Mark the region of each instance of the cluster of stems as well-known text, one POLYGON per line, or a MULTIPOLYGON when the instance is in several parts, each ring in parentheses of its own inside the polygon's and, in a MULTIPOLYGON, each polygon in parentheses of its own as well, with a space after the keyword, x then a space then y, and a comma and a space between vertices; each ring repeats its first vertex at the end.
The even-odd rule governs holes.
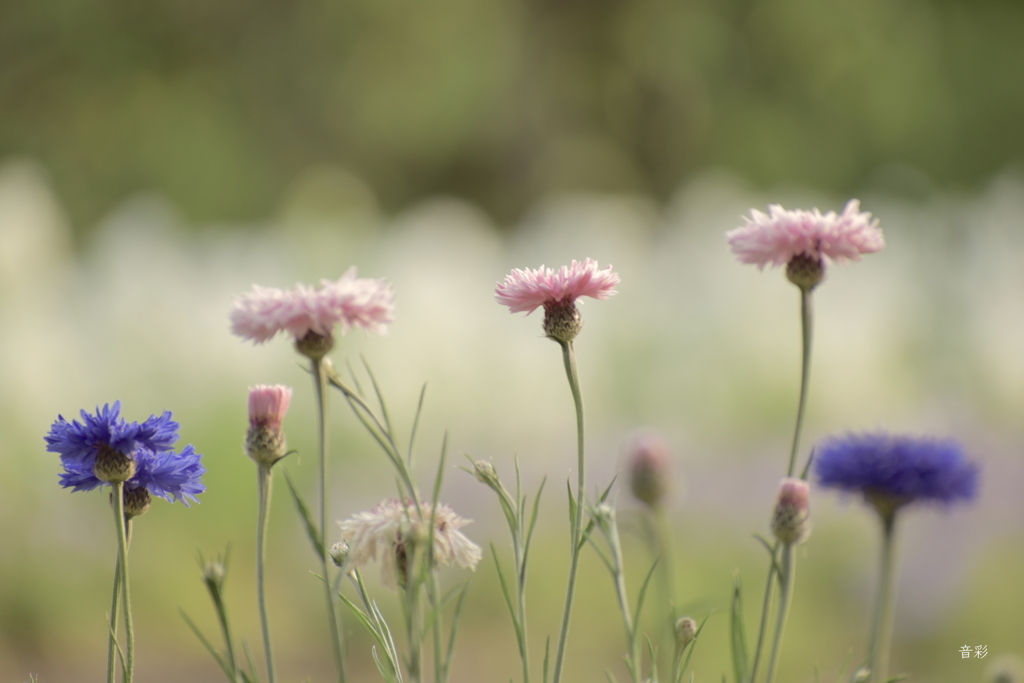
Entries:
MULTIPOLYGON (((780 596, 774 638, 765 683, 771 683, 774 679, 778 664, 783 634, 792 598, 795 570, 795 557, 793 545, 776 541, 769 549, 771 555, 752 667, 748 679, 749 683, 756 683, 766 642, 769 616, 772 609, 776 584, 779 584, 780 596)), ((801 304, 802 354, 800 389, 796 420, 786 473, 786 477, 792 477, 795 471, 806 405, 809 381, 813 325, 812 288, 800 286, 801 304)))
POLYGON ((118 547, 118 555, 115 565, 114 582, 109 620, 107 676, 108 683, 115 683, 118 654, 123 654, 122 670, 124 683, 131 683, 134 671, 134 631, 131 610, 128 576, 128 550, 132 526, 130 518, 125 515, 124 504, 124 482, 111 483, 113 491, 111 498, 114 513, 118 547), (126 649, 126 653, 120 653, 117 638, 119 605, 123 608, 126 649))

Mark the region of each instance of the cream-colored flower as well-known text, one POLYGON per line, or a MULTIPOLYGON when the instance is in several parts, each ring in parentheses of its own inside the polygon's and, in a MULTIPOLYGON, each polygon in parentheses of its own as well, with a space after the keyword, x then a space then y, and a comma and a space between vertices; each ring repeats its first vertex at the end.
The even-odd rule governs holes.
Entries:
MULTIPOLYGON (((404 572, 408 556, 408 545, 419 540, 425 543, 429 536, 429 528, 425 527, 414 504, 393 499, 383 501, 369 511, 358 513, 339 523, 342 539, 349 545, 348 566, 361 567, 376 559, 381 553, 381 579, 386 587, 395 588, 400 568, 404 572)), ((447 565, 456 564, 473 570, 482 557, 481 549, 458 530, 472 521, 461 518, 448 505, 438 504, 433 514, 429 504, 421 502, 420 509, 425 519, 434 519, 434 560, 447 565)))

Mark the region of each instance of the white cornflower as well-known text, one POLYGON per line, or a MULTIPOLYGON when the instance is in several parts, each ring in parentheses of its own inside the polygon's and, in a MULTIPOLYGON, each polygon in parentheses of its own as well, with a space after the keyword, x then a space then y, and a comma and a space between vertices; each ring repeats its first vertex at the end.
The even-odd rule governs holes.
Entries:
MULTIPOLYGON (((378 550, 383 548, 381 560, 381 580, 386 587, 395 588, 400 574, 404 574, 408 557, 406 545, 418 539, 425 542, 429 535, 429 529, 425 528, 413 503, 388 498, 369 511, 357 513, 348 519, 339 522, 342 538, 349 545, 348 564, 353 567, 361 567, 378 558, 378 550)), ((434 560, 447 565, 456 564, 473 570, 482 557, 481 549, 458 530, 472 521, 460 517, 447 505, 439 504, 432 515, 430 504, 420 502, 420 509, 426 519, 434 518, 434 560)))

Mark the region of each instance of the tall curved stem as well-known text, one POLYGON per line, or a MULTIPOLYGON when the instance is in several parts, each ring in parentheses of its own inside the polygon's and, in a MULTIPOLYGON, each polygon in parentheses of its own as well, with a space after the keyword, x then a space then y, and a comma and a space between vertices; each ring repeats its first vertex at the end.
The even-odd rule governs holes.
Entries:
POLYGON ((271 471, 269 465, 259 464, 258 469, 258 488, 259 492, 258 515, 256 546, 256 575, 258 602, 266 662, 267 674, 269 683, 276 683, 276 672, 274 661, 265 600, 265 565, 267 526, 269 515, 271 487, 271 471))
POLYGON ((813 319, 812 292, 808 289, 801 288, 802 357, 802 365, 800 390, 797 415, 787 472, 787 476, 792 477, 794 474, 805 410, 809 379, 813 330, 813 319))
POLYGON ((326 398, 327 378, 326 368, 321 359, 311 359, 311 368, 314 381, 317 403, 320 476, 320 518, 321 564, 331 640, 339 683, 346 683, 346 678, 344 656, 336 612, 334 594, 331 588, 328 571, 327 516, 328 506, 327 491, 328 487, 326 398))
POLYGON ((119 556, 120 582, 123 612, 125 619, 126 647, 126 657, 124 683, 131 683, 134 669, 134 633, 130 602, 128 561, 127 556, 127 528, 128 524, 124 512, 124 482, 113 483, 113 503, 118 542, 119 556))
POLYGON ((576 500, 576 506, 571 533, 572 547, 571 551, 569 577, 553 675, 553 683, 559 683, 562 673, 570 618, 573 605, 579 558, 581 548, 582 514, 584 507, 585 481, 585 452, 583 404, 580 390, 574 350, 572 342, 559 342, 562 347, 564 364, 574 401, 577 419, 578 453, 578 482, 576 500))
POLYGON ((792 599, 792 591, 794 580, 795 567, 794 556, 794 546, 790 544, 784 544, 782 554, 782 584, 776 629, 767 676, 766 683, 772 683, 778 666, 778 657, 781 651, 781 644, 789 609, 792 599))

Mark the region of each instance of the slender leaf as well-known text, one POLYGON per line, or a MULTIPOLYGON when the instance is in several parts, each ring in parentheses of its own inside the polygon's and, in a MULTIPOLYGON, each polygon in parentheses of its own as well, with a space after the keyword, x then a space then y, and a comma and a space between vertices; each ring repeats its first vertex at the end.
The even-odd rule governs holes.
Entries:
POLYGON ((386 429, 386 434, 393 443, 393 431, 386 405, 383 396, 376 379, 365 357, 360 355, 364 367, 370 379, 379 404, 386 429))
POLYGON ((773 572, 774 570, 776 576, 782 576, 780 564, 779 566, 776 556, 777 552, 776 546, 771 545, 764 537, 758 534, 754 534, 754 538, 758 540, 765 548, 768 552, 770 556, 773 572))
POLYGON ((463 585, 453 613, 448 649, 444 668, 446 672, 450 669, 450 665, 453 657, 456 637, 460 622, 462 611, 471 581, 466 581, 463 585))
POLYGON ((800 478, 805 481, 808 479, 809 472, 815 457, 815 452, 813 448, 812 449, 807 462, 801 473, 800 478))
POLYGON ((640 618, 647 591, 655 570, 659 563, 660 557, 654 561, 643 582, 640 589, 637 600, 637 604, 633 621, 635 628, 639 628, 640 618))
POLYGON ((523 642, 521 626, 518 621, 516 613, 505 578, 502 571, 493 541, 490 546, 495 563, 501 589, 507 608, 512 619, 518 643, 522 648, 523 642))
POLYGON ((179 608, 179 613, 186 622, 190 629, 199 640, 206 650, 216 661, 231 683, 235 683, 235 678, 233 673, 221 654, 217 652, 195 623, 193 622, 183 610, 179 608))
POLYGON ((426 388, 428 384, 424 383, 420 393, 417 407, 413 421, 409 439, 409 444, 407 456, 408 465, 411 469, 413 461, 413 453, 416 436, 424 402, 426 388))
POLYGON ((734 589, 730 615, 730 640, 732 661, 735 680, 739 683, 746 681, 749 672, 748 661, 748 653, 743 618, 741 584, 738 575, 734 581, 734 589))
POLYGON ((304 523, 307 535, 319 557, 323 557, 325 552, 321 539, 320 532, 316 523, 313 519, 308 506, 297 490, 287 469, 284 473, 284 477, 296 507, 304 523))
POLYGON ((543 683, 548 683, 549 678, 550 648, 550 636, 547 636, 545 644, 545 653, 543 661, 543 670, 542 668, 543 676, 543 683))

